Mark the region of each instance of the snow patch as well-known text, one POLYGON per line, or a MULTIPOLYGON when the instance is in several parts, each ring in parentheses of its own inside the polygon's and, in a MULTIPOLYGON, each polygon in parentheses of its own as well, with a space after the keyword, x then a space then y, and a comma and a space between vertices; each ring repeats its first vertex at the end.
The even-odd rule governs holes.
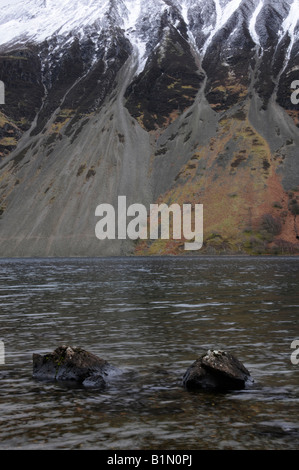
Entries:
POLYGON ((185 1, 182 5, 182 9, 181 10, 182 16, 186 25, 188 26, 189 25, 188 12, 188 7, 185 1))
POLYGON ((290 8, 289 13, 282 23, 281 28, 279 34, 279 43, 287 33, 290 38, 290 43, 286 52, 283 70, 281 72, 282 74, 285 69, 289 61, 294 44, 297 38, 295 33, 295 29, 298 24, 299 20, 299 0, 294 0, 290 8))
POLYGON ((133 47, 135 56, 138 66, 136 72, 137 75, 143 71, 146 61, 146 42, 139 37, 137 31, 140 21, 141 16, 143 11, 142 4, 142 0, 126 0, 124 3, 126 7, 127 12, 126 17, 124 21, 124 27, 126 35, 130 41, 133 47))
POLYGON ((204 31, 205 33, 209 34, 207 40, 202 49, 204 55, 208 47, 211 43, 214 37, 225 25, 231 17, 237 10, 241 4, 242 0, 231 0, 222 8, 219 0, 214 0, 215 7, 216 13, 216 24, 213 26, 211 26, 204 31))
POLYGON ((23 38, 23 40, 29 39, 37 42, 41 42, 50 37, 56 34, 64 35, 74 29, 80 29, 93 23, 103 17, 109 6, 109 0, 105 0, 100 3, 94 0, 29 0, 22 2, 17 0, 12 4, 7 4, 7 0, 0 0, 1 11, 0 24, 0 44, 4 44, 16 39, 23 38))
POLYGON ((136 25, 141 13, 141 6, 142 0, 126 0, 124 3, 127 9, 127 14, 124 23, 125 30, 133 29, 136 28, 136 25))
POLYGON ((258 16, 260 13, 262 9, 264 2, 263 4, 263 0, 260 0, 260 1, 251 18, 249 24, 249 31, 252 38, 256 45, 260 46, 260 40, 258 35, 256 31, 256 25, 258 16))
POLYGON ((292 4, 291 5, 289 13, 282 23, 280 33, 280 39, 282 39, 285 34, 288 33, 290 37, 293 41, 294 43, 294 35, 295 29, 299 20, 299 0, 294 0, 292 4))

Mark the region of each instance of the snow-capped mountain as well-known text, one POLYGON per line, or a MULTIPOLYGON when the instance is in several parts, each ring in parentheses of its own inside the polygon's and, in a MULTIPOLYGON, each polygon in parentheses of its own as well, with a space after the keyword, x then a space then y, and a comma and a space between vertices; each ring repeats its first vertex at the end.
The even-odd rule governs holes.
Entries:
POLYGON ((94 234, 95 208, 101 201, 115 203, 118 195, 127 195, 129 201, 149 204, 158 201, 203 203, 205 208, 205 251, 292 252, 298 248, 299 180, 298 147, 299 108, 296 99, 291 100, 299 77, 299 0, 44 0, 0 0, 0 79, 5 83, 5 103, 0 110, 0 256, 53 256, 170 252, 180 253, 182 244, 150 242, 135 244, 125 241, 99 243, 94 234))
POLYGON ((267 48, 267 42, 276 35, 276 45, 287 38, 289 42, 286 55, 288 60, 299 34, 299 0, 274 1, 266 0, 160 0, 74 0, 15 0, 12 4, 5 0, 1 0, 0 37, 0 45, 18 41, 24 44, 29 42, 41 43, 46 40, 57 38, 57 43, 61 45, 65 44, 65 40, 71 41, 69 34, 80 38, 89 37, 94 33, 99 34, 110 27, 116 27, 121 29, 134 45, 141 46, 142 51, 159 26, 161 17, 166 14, 172 17, 174 27, 178 27, 182 18, 187 28, 189 37, 196 44, 198 51, 204 55, 208 48, 222 31, 229 28, 230 41, 234 43, 240 35, 242 27, 247 29, 254 44, 262 48, 267 48))

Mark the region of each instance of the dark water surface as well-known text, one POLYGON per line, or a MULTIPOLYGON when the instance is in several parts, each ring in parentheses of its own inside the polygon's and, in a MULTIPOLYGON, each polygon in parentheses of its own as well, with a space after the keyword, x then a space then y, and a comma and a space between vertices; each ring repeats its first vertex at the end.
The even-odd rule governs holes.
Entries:
POLYGON ((134 450, 254 449, 299 449, 299 366, 291 363, 291 342, 299 336, 299 258, 204 257, 200 258, 138 258, 27 260, 0 260, 0 338, 5 344, 5 364, 0 366, 0 449, 120 449, 134 450), (32 380, 32 352, 47 353, 62 344, 80 346, 107 360, 121 370, 120 375, 113 377, 105 390, 101 391, 72 388, 56 383, 45 383, 32 380), (236 355, 250 371, 255 381, 252 389, 220 395, 188 392, 182 386, 181 381, 185 371, 199 355, 209 349, 224 349, 236 355))

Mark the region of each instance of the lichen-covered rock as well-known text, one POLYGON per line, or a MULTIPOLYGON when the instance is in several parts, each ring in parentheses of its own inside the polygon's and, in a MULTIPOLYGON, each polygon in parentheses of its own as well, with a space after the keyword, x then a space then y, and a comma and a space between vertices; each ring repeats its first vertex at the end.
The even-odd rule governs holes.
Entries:
POLYGON ((108 362, 81 348, 75 348, 68 346, 60 346, 52 352, 44 355, 37 354, 33 354, 33 378, 44 380, 73 381, 88 386, 90 382, 94 386, 100 386, 105 384, 105 377, 108 376, 109 371, 112 367, 108 362))
POLYGON ((183 384, 188 389, 226 390, 240 390, 245 388, 246 384, 253 383, 249 372, 246 368, 236 357, 229 353, 224 351, 209 351, 208 352, 196 360, 187 370, 183 378, 183 384))

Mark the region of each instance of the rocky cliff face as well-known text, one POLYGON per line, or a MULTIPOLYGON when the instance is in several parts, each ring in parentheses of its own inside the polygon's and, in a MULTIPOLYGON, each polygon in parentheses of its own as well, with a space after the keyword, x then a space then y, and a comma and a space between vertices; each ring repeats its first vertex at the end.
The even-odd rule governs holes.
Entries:
POLYGON ((299 79, 299 12, 298 1, 238 0, 109 0, 105 2, 57 0, 30 0, 0 9, 0 79, 5 83, 5 104, 0 107, 0 256, 91 256, 131 254, 184 254, 183 240, 99 241, 95 235, 95 209, 101 202, 116 205, 119 194, 127 196, 128 204, 141 203, 148 207, 152 203, 204 204, 204 246, 199 253, 299 253, 299 166, 298 162, 299 126, 299 105, 291 99, 294 81, 299 79))

